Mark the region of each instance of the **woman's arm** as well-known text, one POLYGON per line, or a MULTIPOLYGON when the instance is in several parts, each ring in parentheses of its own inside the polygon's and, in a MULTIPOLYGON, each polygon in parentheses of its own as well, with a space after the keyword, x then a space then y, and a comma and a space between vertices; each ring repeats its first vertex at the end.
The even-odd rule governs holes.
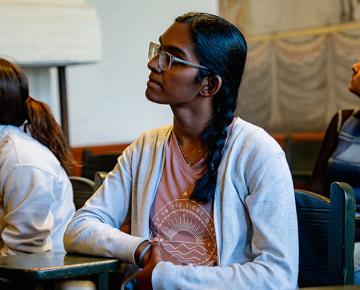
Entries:
POLYGON ((126 169, 126 162, 122 159, 126 158, 122 156, 113 171, 108 174, 103 184, 98 190, 75 215, 73 219, 68 226, 64 238, 64 243, 66 251, 119 258, 125 262, 134 263, 134 253, 139 244, 145 240, 144 238, 134 237, 127 233, 120 231, 120 227, 125 221, 130 211, 131 193, 131 178, 126 169))
POLYGON ((152 196, 155 194, 159 177, 163 167, 163 146, 171 128, 168 126, 151 131, 148 131, 141 135, 135 142, 128 146, 119 158, 114 170, 108 174, 103 184, 98 190, 75 215, 65 232, 64 243, 67 251, 112 257, 116 257, 125 262, 135 264, 134 254, 137 247, 149 237, 149 229, 146 224, 151 205, 152 196), (131 227, 126 227, 122 227, 126 222, 128 217, 131 217, 131 227), (132 235, 120 230, 129 231, 131 228, 132 235))

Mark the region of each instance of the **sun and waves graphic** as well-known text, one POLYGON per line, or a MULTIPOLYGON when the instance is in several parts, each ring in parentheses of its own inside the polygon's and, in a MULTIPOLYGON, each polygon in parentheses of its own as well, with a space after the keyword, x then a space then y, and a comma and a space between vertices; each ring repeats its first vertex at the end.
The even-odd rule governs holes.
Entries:
POLYGON ((195 201, 187 199, 176 199, 160 209, 152 219, 152 237, 159 241, 163 249, 181 264, 214 265, 217 258, 215 230, 213 220, 203 207, 195 201))

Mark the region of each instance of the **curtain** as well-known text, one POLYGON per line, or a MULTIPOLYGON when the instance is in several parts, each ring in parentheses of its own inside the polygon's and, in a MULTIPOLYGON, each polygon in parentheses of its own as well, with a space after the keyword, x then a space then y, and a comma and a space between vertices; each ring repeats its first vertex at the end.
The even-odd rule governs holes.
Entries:
POLYGON ((360 98, 348 91, 348 84, 352 75, 351 65, 355 62, 360 60, 360 22, 351 24, 332 26, 310 30, 265 35, 248 38, 249 52, 243 80, 239 93, 238 104, 236 113, 243 118, 272 132, 280 132, 289 133, 293 132, 320 131, 324 130, 334 114, 340 109, 360 107, 360 98))

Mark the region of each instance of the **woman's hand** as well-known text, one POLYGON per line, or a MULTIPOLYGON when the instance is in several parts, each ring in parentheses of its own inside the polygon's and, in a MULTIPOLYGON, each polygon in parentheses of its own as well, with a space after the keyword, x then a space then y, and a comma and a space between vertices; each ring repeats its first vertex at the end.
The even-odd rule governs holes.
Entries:
POLYGON ((152 276, 152 272, 156 265, 163 260, 161 253, 160 246, 158 242, 153 242, 151 250, 144 256, 143 263, 144 267, 143 270, 142 270, 137 273, 135 278, 138 280, 138 288, 143 290, 151 290, 152 288, 152 282, 151 284, 152 276))
POLYGON ((160 251, 163 262, 164 261, 170 262, 176 265, 183 265, 179 262, 172 256, 167 252, 165 251, 161 245, 162 244, 158 244, 160 251))

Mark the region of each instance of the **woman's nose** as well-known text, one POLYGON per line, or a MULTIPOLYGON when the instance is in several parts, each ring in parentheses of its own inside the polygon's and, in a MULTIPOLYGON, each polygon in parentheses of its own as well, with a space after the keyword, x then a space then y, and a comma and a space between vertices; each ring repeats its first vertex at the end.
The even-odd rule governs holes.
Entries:
POLYGON ((360 66, 360 62, 353 64, 352 67, 353 72, 356 73, 359 71, 360 66))
POLYGON ((150 70, 153 71, 158 72, 156 73, 161 73, 161 70, 159 66, 158 59, 160 57, 156 56, 155 57, 150 60, 149 59, 148 65, 147 65, 150 70))

